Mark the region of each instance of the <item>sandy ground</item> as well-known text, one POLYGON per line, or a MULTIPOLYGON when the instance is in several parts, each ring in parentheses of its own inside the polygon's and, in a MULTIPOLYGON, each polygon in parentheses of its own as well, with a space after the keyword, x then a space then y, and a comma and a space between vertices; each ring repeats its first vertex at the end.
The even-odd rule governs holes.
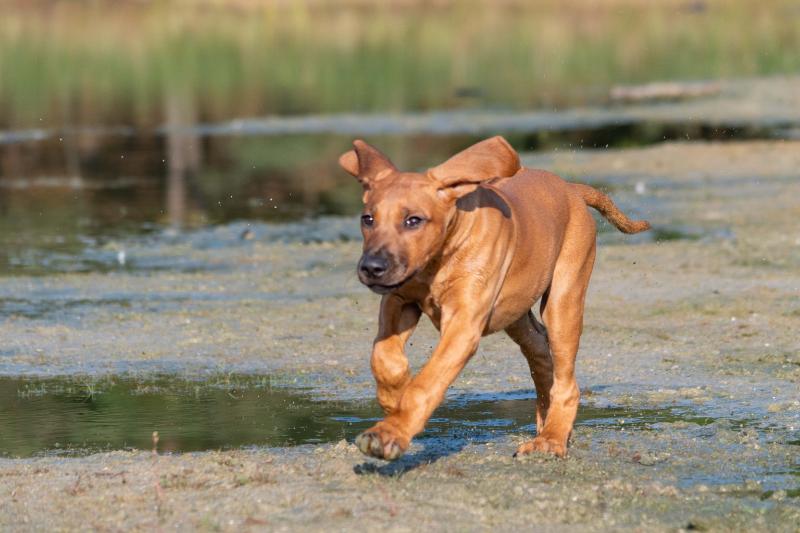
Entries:
MULTIPOLYGON (((471 443, 456 451, 417 444, 399 464, 368 463, 346 442, 321 446, 161 456, 143 452, 117 452, 86 457, 0 460, 0 530, 81 529, 349 529, 366 526, 402 530, 568 529, 581 530, 635 529, 644 530, 709 529, 797 531, 800 520, 800 335, 800 142, 773 142, 668 144, 644 149, 526 156, 525 164, 555 170, 567 178, 605 186, 626 210, 646 216, 663 231, 660 243, 603 235, 589 295, 578 372, 586 406, 621 405, 656 409, 680 405, 714 421, 707 425, 677 419, 648 431, 585 427, 575 430, 569 459, 511 459, 512 450, 526 435, 511 428, 488 443, 471 443)), ((0 280, 0 297, 18 310, 0 323, 0 374, 33 375, 171 372, 189 376, 228 371, 268 373, 288 386, 310 386, 321 397, 362 398, 372 394, 368 360, 378 298, 359 286, 352 271, 359 252, 358 240, 273 239, 270 227, 254 227, 254 240, 239 241, 239 226, 228 226, 196 237, 151 243, 111 243, 109 253, 124 245, 131 263, 127 268, 103 274, 72 274, 0 280)), ((525 363, 508 338, 490 336, 452 389, 454 394, 530 389, 525 363)), ((435 331, 426 325, 412 338, 411 359, 418 367, 436 342, 435 331)), ((327 235, 341 230, 332 222, 319 230, 327 235)), ((343 221, 342 236, 353 237, 350 221, 343 221)))

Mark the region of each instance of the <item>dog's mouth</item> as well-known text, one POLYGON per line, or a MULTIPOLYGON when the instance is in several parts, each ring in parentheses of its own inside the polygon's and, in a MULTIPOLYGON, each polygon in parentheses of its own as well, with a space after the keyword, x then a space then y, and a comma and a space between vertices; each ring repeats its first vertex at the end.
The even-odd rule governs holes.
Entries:
POLYGON ((378 294, 387 294, 397 289, 403 285, 406 280, 396 284, 388 285, 375 284, 367 285, 369 289, 378 294))
POLYGON ((416 271, 413 272, 398 283, 390 284, 365 284, 369 289, 378 294, 387 294, 401 287, 416 275, 416 271))

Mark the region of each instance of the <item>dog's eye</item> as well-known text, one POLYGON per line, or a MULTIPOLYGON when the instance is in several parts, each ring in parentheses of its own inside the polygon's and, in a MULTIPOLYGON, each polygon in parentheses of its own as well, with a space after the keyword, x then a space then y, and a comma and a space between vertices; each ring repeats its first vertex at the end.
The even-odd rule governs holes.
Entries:
POLYGON ((404 222, 404 226, 407 228, 415 228, 422 224, 423 220, 422 218, 416 216, 412 216, 407 218, 404 222))
POLYGON ((366 214, 361 217, 362 226, 363 225, 369 227, 373 226, 374 222, 374 218, 370 215, 366 214))

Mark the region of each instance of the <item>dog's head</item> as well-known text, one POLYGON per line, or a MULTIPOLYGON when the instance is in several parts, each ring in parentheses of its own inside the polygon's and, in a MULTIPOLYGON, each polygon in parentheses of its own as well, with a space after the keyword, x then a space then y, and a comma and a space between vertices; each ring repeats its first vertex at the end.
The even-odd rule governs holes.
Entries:
POLYGON ((362 233, 364 238, 363 254, 358 264, 359 280, 377 293, 385 294, 399 287, 423 269, 442 247, 446 239, 448 227, 455 213, 458 198, 473 191, 480 183, 498 177, 513 176, 520 168, 519 156, 503 137, 494 137, 476 144, 424 173, 400 172, 385 155, 362 140, 353 141, 354 149, 342 155, 339 160, 340 165, 362 183, 364 208, 361 220, 362 233))

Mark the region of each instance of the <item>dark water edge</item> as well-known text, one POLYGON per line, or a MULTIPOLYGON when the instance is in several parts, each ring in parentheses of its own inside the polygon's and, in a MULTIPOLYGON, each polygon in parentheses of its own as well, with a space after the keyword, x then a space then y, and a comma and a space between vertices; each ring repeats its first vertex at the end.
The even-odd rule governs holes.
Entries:
MULTIPOLYGON (((337 157, 350 146, 351 136, 338 134, 263 136, 200 135, 198 131, 170 144, 162 134, 141 132, 123 135, 70 132, 40 141, 0 145, 0 274, 37 275, 67 271, 106 271, 119 267, 118 255, 131 239, 175 240, 175 230, 205 230, 243 221, 254 225, 271 224, 283 225, 288 235, 295 235, 298 228, 310 228, 306 239, 316 240, 313 228, 328 217, 352 217, 361 210, 361 197, 359 184, 337 166, 337 157), (172 168, 176 146, 191 153, 178 172, 172 168)), ((772 137, 780 131, 771 127, 740 127, 724 128, 700 124, 620 123, 573 129, 539 129, 507 132, 508 139, 520 151, 552 151, 642 146, 673 139, 735 140, 772 137)), ((369 139, 389 154, 400 169, 423 169, 437 164, 483 137, 479 134, 461 131, 444 134, 378 134, 369 139)), ((657 199, 625 190, 625 186, 604 187, 631 216, 651 216, 658 212, 657 199)), ((707 237, 703 228, 665 227, 643 237, 654 241, 707 237)), ((359 238, 356 223, 339 233, 344 240, 359 238)), ((171 265, 127 263, 126 268, 167 268, 171 265)), ((182 265, 179 270, 192 270, 192 265, 182 265)))
MULTIPOLYGON (((165 376, 154 379, 114 378, 81 381, 77 378, 30 380, 18 378, 0 378, 0 456, 27 457, 41 455, 83 455, 101 451, 124 449, 153 449, 153 431, 159 433, 158 448, 159 452, 185 452, 237 448, 247 446, 289 446, 349 440, 381 418, 381 413, 374 401, 344 401, 316 400, 307 391, 273 386, 270 377, 246 376, 225 376, 205 381, 190 381, 165 376)), ((533 391, 519 392, 465 396, 449 400, 437 410, 422 437, 443 440, 484 442, 510 432, 535 433, 533 391)), ((714 419, 681 407, 658 409, 634 409, 623 407, 594 407, 584 405, 580 411, 577 424, 583 426, 647 430, 659 424, 681 421, 702 426, 713 423, 714 419)))
MULTIPOLYGON (((337 166, 338 155, 349 149, 355 133, 220 135, 190 128, 172 145, 164 134, 135 130, 129 135, 99 134, 85 131, 59 132, 41 141, 0 143, 0 239, 7 229, 61 226, 67 230, 82 229, 88 233, 110 226, 121 229, 148 224, 168 224, 184 226, 224 223, 239 219, 282 222, 323 215, 353 215, 360 209, 359 186, 337 166), (174 170, 174 160, 181 160, 181 169, 174 170)), ((534 124, 485 130, 466 119, 445 132, 393 132, 379 126, 367 139, 390 155, 397 167, 406 170, 419 170, 435 166, 462 149, 490 135, 504 134, 519 152, 642 147, 670 140, 702 140, 725 141, 774 138, 781 135, 780 125, 721 126, 713 124, 612 121, 574 127, 534 124)))

